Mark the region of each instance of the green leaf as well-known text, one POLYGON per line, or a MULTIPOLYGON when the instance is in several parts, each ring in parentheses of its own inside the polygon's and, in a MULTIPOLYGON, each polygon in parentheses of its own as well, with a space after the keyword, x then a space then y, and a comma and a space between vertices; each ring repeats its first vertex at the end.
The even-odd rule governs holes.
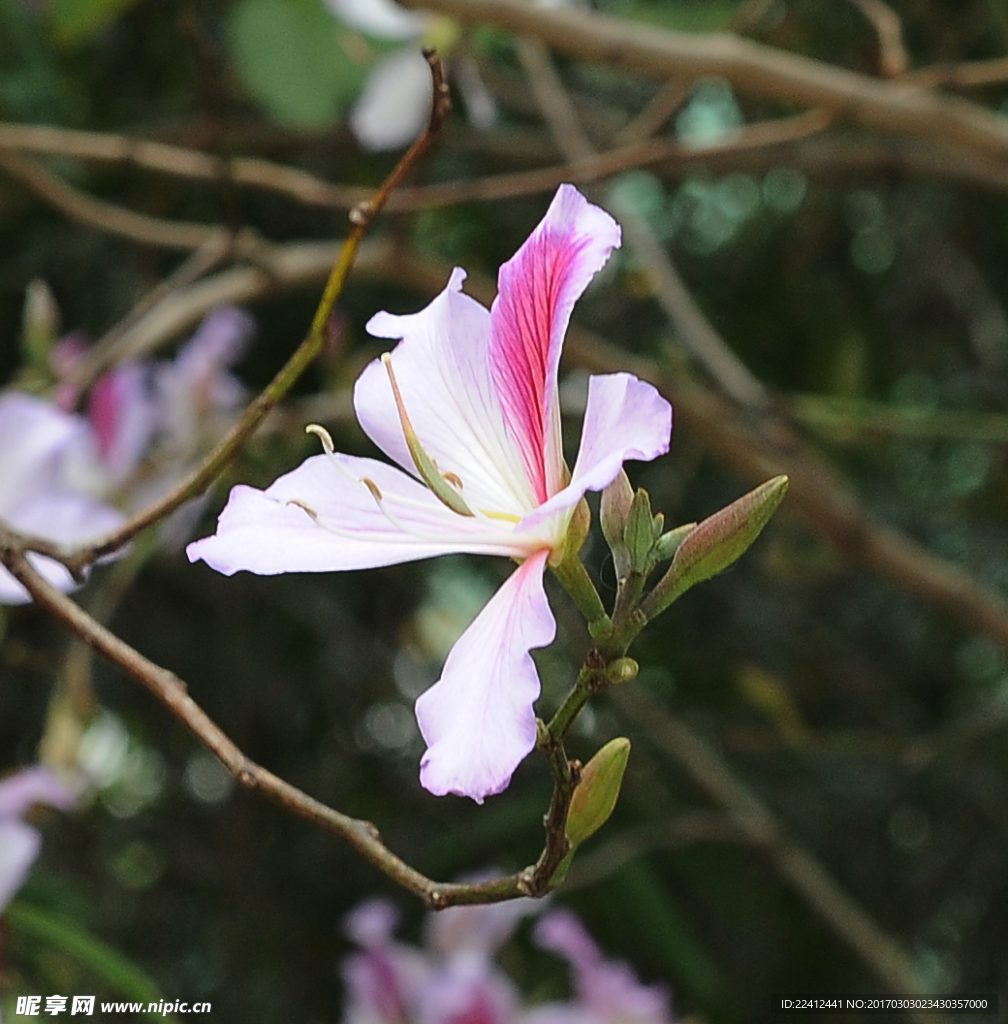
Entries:
POLYGON ((86 42, 106 27, 128 8, 136 4, 139 0, 51 0, 50 15, 57 40, 62 43, 71 45, 86 42))
MULTIPOLYGON (((156 983, 134 964, 120 953, 64 917, 17 900, 6 908, 3 917, 5 923, 11 930, 44 942, 76 961, 107 984, 111 989, 132 1001, 147 1004, 161 1002, 162 994, 156 983)), ((164 1019, 155 1013, 153 1018, 164 1019)))
POLYGON ((336 122, 362 86, 372 54, 363 39, 340 25, 327 11, 320 0, 239 0, 230 13, 228 30, 231 53, 240 78, 250 93, 275 120, 301 128, 323 128, 336 122), (353 57, 345 43, 357 43, 353 57))

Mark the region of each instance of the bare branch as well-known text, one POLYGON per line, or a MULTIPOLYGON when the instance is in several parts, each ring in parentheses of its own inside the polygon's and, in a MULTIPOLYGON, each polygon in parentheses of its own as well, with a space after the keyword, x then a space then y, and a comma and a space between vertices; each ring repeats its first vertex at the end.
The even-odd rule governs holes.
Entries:
POLYGON ((409 0, 406 6, 426 8, 457 17, 465 23, 488 22, 522 35, 536 36, 558 51, 656 78, 718 76, 726 78, 741 92, 773 99, 785 104, 825 109, 842 121, 903 136, 912 136, 950 146, 964 146, 985 155, 1003 158, 1008 154, 1008 124, 991 111, 959 98, 939 96, 903 81, 883 81, 724 33, 688 34, 635 23, 579 9, 541 7, 512 0, 409 0))
POLYGON ((221 228, 192 223, 174 222, 133 212, 93 198, 72 187, 34 161, 13 152, 0 152, 0 166, 34 193, 75 220, 104 231, 121 235, 139 243, 163 248, 189 250, 198 248, 214 238, 228 234, 221 228))
POLYGON ((307 336, 270 383, 249 405, 236 423, 197 467, 169 493, 129 519, 117 529, 92 544, 61 554, 60 559, 72 572, 79 573, 82 568, 119 549, 144 530, 162 520, 191 498, 201 494, 214 480, 244 441, 285 394, 322 349, 326 324, 344 285, 361 243, 374 218, 394 188, 410 173, 433 142, 448 110, 449 98, 441 64, 434 51, 425 51, 433 79, 433 96, 430 117, 424 130, 373 196, 350 213, 351 229, 330 274, 307 336))
POLYGON ((858 7, 875 30, 878 39, 880 71, 885 77, 896 78, 905 74, 909 68, 909 59, 903 43, 901 19, 884 0, 850 0, 854 5, 858 7))

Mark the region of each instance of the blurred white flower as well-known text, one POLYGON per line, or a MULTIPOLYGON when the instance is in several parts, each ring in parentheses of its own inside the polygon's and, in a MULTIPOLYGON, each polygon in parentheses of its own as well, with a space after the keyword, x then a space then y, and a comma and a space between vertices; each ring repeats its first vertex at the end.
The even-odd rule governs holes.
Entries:
MULTIPOLYGON (((406 44, 377 61, 350 115, 350 127, 364 148, 378 151, 391 150, 408 145, 422 130, 428 115, 431 99, 431 75, 421 51, 424 46, 434 46, 444 57, 451 51, 461 30, 452 19, 426 12, 408 11, 389 0, 324 0, 333 15, 345 24, 377 39, 406 44)), ((453 77, 462 95, 470 121, 478 128, 490 127, 496 121, 496 105, 471 58, 463 56, 453 61, 453 77)))

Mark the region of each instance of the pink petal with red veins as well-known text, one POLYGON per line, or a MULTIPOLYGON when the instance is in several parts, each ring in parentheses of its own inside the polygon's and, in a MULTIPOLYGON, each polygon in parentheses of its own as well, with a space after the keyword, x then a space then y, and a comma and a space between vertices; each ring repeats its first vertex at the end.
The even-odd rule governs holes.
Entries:
POLYGON ((535 745, 536 729, 533 705, 541 690, 538 675, 529 651, 550 644, 555 637, 555 622, 541 581, 549 551, 543 550, 532 555, 510 576, 450 651, 440 680, 416 701, 417 720, 428 748, 421 761, 421 784, 435 795, 454 794, 471 797, 478 803, 506 788, 515 769, 535 745))
MULTIPOLYGON (((536 505, 535 493, 526 475, 521 455, 508 432, 486 356, 490 316, 485 308, 461 291, 465 271, 456 269, 444 291, 419 313, 402 316, 382 312, 372 317, 367 330, 377 337, 402 339, 391 354, 391 362, 409 419, 423 446, 442 472, 454 474, 462 483, 461 495, 470 508, 521 516, 536 505)), ((377 359, 364 370, 354 389, 354 405, 362 428, 389 457, 415 476, 417 471, 408 451, 386 368, 377 359)))
POLYGON ((499 293, 491 308, 490 367, 507 422, 516 440, 539 505, 564 485, 557 386, 557 375, 562 345, 573 305, 620 242, 620 228, 606 212, 590 203, 571 185, 561 185, 541 223, 512 259, 501 267, 498 280, 499 293))

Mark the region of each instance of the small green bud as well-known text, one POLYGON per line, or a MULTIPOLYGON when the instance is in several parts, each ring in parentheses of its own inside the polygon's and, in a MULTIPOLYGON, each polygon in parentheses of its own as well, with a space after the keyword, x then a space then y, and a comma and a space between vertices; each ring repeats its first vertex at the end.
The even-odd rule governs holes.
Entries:
POLYGON ((621 469, 618 475, 602 492, 600 510, 600 520, 603 534, 613 554, 618 578, 625 578, 630 569, 629 553, 624 540, 625 530, 633 499, 633 490, 625 471, 621 469))
POLYGON ((22 335, 21 344, 22 354, 28 364, 48 375, 51 371, 49 365, 49 356, 59 331, 59 310, 54 296, 46 282, 40 279, 34 279, 27 286, 22 318, 22 335))
POLYGON ((664 525, 664 514, 660 512, 655 514, 652 523, 652 537, 654 543, 662 536, 664 525))
POLYGON ((583 497, 574 510, 569 523, 564 543, 564 557, 575 557, 580 551, 583 546, 589 532, 591 524, 591 513, 587 502, 583 497))
POLYGON ((566 823, 566 834, 573 850, 605 824, 615 807, 620 791, 629 756, 631 745, 627 738, 618 737, 605 745, 594 755, 582 771, 581 778, 572 796, 566 823))
POLYGON ((648 493, 640 488, 634 495, 624 533, 625 544, 628 551, 632 570, 646 576, 651 566, 651 550, 654 544, 653 521, 648 493))
POLYGON ((631 681, 638 675, 639 665, 632 657, 622 657, 613 661, 606 669, 606 679, 613 684, 623 684, 631 681))
POLYGON ((680 526, 660 536, 656 542, 652 554, 656 562, 666 561, 672 558, 681 544, 689 533, 696 527, 697 523, 688 523, 680 526))
POLYGON ((781 475, 768 481, 694 527, 680 543, 667 573, 642 603, 641 609, 650 620, 693 586, 716 575, 735 562, 757 538, 783 499, 788 487, 788 477, 781 475))

